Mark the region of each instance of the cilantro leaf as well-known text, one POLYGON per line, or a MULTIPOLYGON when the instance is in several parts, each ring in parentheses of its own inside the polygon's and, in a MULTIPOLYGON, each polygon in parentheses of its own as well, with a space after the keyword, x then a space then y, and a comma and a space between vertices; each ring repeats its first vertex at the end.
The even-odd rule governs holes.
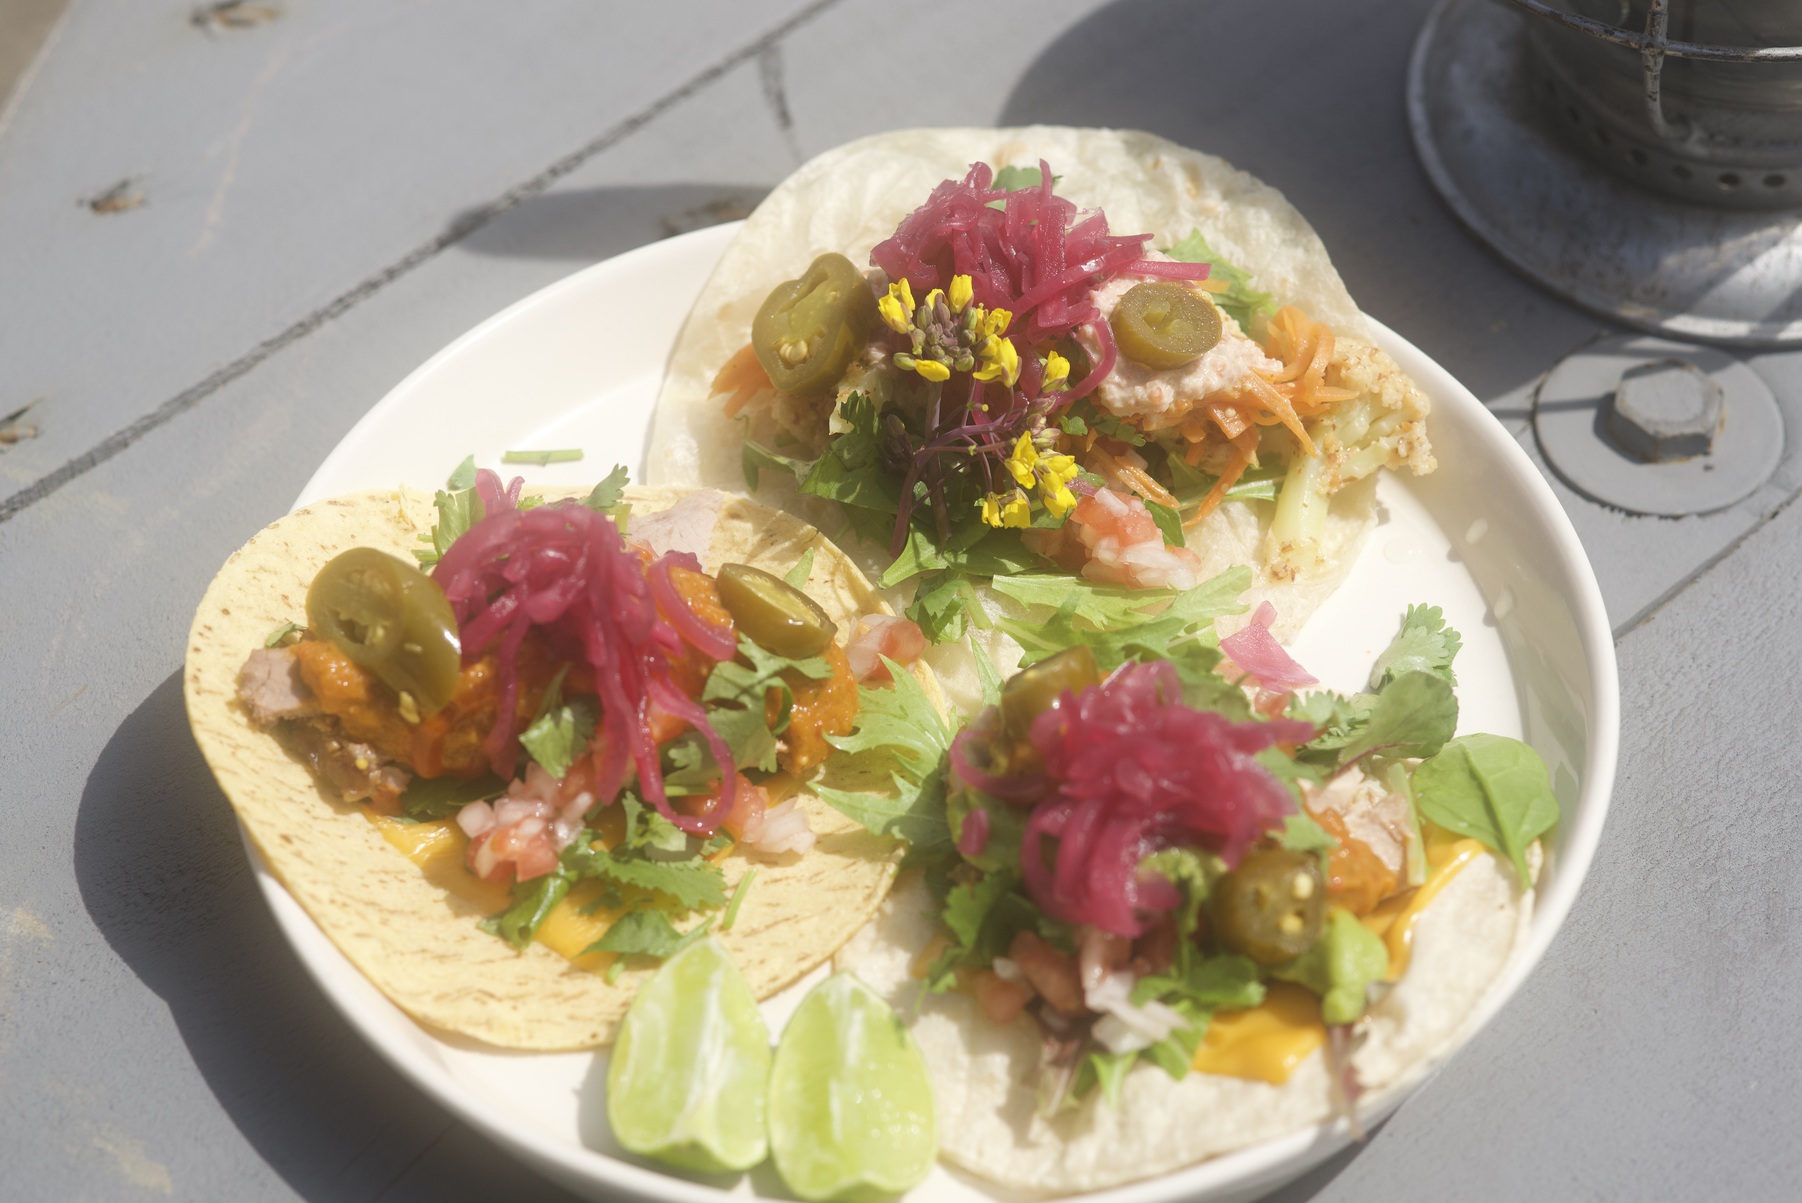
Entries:
POLYGON ((519 735, 519 742, 537 763, 555 778, 561 779, 592 737, 598 716, 596 706, 587 698, 577 698, 550 708, 519 735))
POLYGON ((485 509, 473 487, 473 478, 471 486, 455 492, 437 491, 433 497, 438 519, 430 534, 420 536, 419 540, 430 545, 429 549, 414 549, 413 554, 422 566, 428 567, 437 563, 458 537, 485 516, 485 509))
POLYGON ((628 912, 615 921, 599 939, 583 949, 583 953, 609 952, 621 955, 640 955, 663 959, 673 955, 682 946, 683 936, 662 912, 651 908, 642 908, 628 912))
POLYGON ((1377 690, 1405 672, 1428 672, 1442 677, 1450 684, 1457 684, 1452 662, 1461 646, 1461 637, 1456 630, 1446 625, 1440 607, 1411 605, 1406 612, 1397 636, 1377 659, 1370 678, 1370 689, 1377 690))
POLYGON ((624 490, 629 480, 628 472, 624 465, 617 465, 600 481, 583 501, 584 505, 597 512, 610 513, 620 505, 624 490))
POLYGON ((1531 884, 1525 856, 1529 844, 1557 824, 1561 813, 1544 763, 1535 750, 1523 742, 1495 735, 1479 734, 1457 738, 1415 770, 1411 784, 1422 816, 1455 833, 1477 839, 1513 862, 1524 889, 1531 884))
POLYGON ((1359 695, 1373 699, 1362 715, 1361 728, 1339 750, 1338 762, 1342 767, 1374 751, 1393 757, 1430 757, 1436 754, 1455 733, 1458 709, 1452 686, 1442 677, 1427 672, 1408 672, 1394 678, 1375 695, 1359 695))
POLYGON ((747 707, 762 707, 767 689, 780 686, 786 690, 780 675, 792 670, 810 679, 823 680, 833 676, 833 667, 821 656, 789 658, 767 650, 742 634, 739 640, 739 656, 750 663, 727 661, 717 664, 709 675, 702 699, 706 703, 722 702, 747 707))
POLYGON ((576 876, 560 865, 555 871, 513 886, 514 903, 506 912, 484 920, 478 925, 484 931, 500 937, 516 950, 523 950, 531 941, 537 929, 553 908, 569 891, 576 876))
POLYGON ((848 395, 838 406, 837 417, 850 429, 832 438, 827 451, 813 465, 801 482, 799 491, 853 507, 876 510, 892 516, 899 510, 899 486, 880 467, 879 455, 881 443, 880 418, 873 399, 861 392, 848 395))
POLYGON ((302 631, 302 627, 292 621, 286 621, 272 630, 265 640, 263 646, 267 649, 272 649, 283 644, 289 635, 302 631))
POLYGON ((712 863, 697 859, 682 861, 654 861, 593 847, 591 834, 585 833, 562 852, 562 862, 566 871, 578 878, 600 878, 617 884, 658 892, 688 910, 715 909, 724 904, 726 897, 723 874, 712 863))

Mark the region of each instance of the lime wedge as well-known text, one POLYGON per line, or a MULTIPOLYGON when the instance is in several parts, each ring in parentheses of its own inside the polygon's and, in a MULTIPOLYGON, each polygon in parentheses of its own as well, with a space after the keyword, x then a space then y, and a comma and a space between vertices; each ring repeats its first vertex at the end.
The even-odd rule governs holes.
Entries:
POLYGON ((751 989, 716 938, 704 938, 672 956, 641 989, 624 1018, 612 1055, 607 1082, 607 1116, 615 1137, 626 1150, 700 1173, 747 1169, 764 1160, 768 1147, 765 1105, 772 1058, 768 1031, 751 989))
POLYGON ((901 1193, 924 1180, 936 1157, 936 1133, 932 1094, 924 1060, 897 1014, 876 994, 848 972, 829 977, 805 997, 782 1033, 770 1079, 769 1116, 775 1167, 791 1190, 804 1200, 863 1200, 901 1193))

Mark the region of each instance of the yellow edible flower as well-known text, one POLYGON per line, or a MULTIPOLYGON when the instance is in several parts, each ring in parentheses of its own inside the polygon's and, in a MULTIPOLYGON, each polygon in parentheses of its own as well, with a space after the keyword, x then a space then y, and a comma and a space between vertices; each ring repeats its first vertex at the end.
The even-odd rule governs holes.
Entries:
POLYGON ((1067 382, 1070 370, 1069 360, 1052 350, 1048 355, 1045 363, 1042 391, 1050 391, 1064 386, 1067 382))
POLYGON ((1005 334, 1011 323, 1012 315, 1011 311, 999 308, 983 311, 979 306, 975 333, 978 339, 988 336, 1000 337, 1005 334))
POLYGON ((888 286, 888 294, 878 300, 879 314, 887 325, 896 332, 905 334, 909 331, 913 315, 916 308, 908 281, 903 278, 888 286))
POLYGON ((914 370, 923 378, 932 382, 942 382, 948 379, 950 375, 950 369, 945 365, 934 360, 921 358, 914 361, 914 370))
POLYGON ((989 494, 982 501, 982 520, 992 527, 1006 527, 1023 528, 1031 525, 1030 504, 1025 494, 1016 488, 1011 495, 989 494))
POLYGON ((1052 453, 1041 453, 1034 444, 1030 434, 1022 432, 1005 464, 1010 473, 1023 488, 1036 488, 1047 511, 1054 517, 1062 517, 1077 505, 1077 500, 1068 485, 1081 471, 1071 455, 1052 453))
POLYGON ((1035 470, 1039 459, 1037 450, 1033 443, 1029 433, 1021 433, 1012 451, 1005 461, 1007 468, 1022 487, 1032 487, 1037 483, 1035 470))
POLYGON ((965 274, 953 276, 949 289, 948 298, 949 307, 954 314, 961 314, 973 298, 973 288, 971 276, 965 274))
POLYGON ((979 367, 972 373, 975 379, 985 381, 1000 379, 1010 388, 1018 381, 1021 369, 1021 363, 1018 353, 1011 340, 999 337, 989 337, 978 343, 979 367))

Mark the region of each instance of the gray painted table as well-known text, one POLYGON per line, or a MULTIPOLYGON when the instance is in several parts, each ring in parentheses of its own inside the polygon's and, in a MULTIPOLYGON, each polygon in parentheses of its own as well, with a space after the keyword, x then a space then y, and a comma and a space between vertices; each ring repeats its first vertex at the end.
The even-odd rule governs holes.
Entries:
MULTIPOLYGON (((1418 171, 1405 134, 1401 80, 1423 0, 1160 0, 881 4, 871 0, 601 4, 571 0, 296 0, 194 21, 189 0, 76 0, 0 121, 0 596, 0 1053, 0 1196, 9 1199, 549 1199, 566 1197, 427 1101, 370 1054, 307 980, 256 893, 233 824, 186 731, 178 675, 186 625, 208 576, 241 541, 280 512, 356 418, 418 362, 486 315, 593 260, 741 211, 803 158, 848 138, 895 125, 1054 122, 1140 126, 1223 155, 1281 188, 1313 219, 1362 305, 1443 363, 1519 428, 1531 383, 1599 325, 1507 272, 1453 223, 1418 171)), ((1802 521, 1788 484, 1723 530, 1609 514, 1565 492, 1616 615, 1626 709, 1621 773, 1612 817, 1587 888, 1550 956, 1499 1019, 1369 1140, 1279 1196, 1327 1200, 1791 1198, 1802 1180, 1802 1037, 1794 1020, 1802 974, 1802 809, 1793 800, 1802 768, 1802 521)))

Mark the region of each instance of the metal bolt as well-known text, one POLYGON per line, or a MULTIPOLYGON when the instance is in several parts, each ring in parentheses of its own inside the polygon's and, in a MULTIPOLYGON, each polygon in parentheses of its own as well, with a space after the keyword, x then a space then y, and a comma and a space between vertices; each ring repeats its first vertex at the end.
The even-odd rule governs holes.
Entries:
POLYGON ((1645 462, 1665 463, 1709 455, 1726 419, 1723 390, 1718 382, 1689 361, 1670 358, 1636 366, 1621 376, 1606 416, 1608 430, 1622 448, 1645 462))

